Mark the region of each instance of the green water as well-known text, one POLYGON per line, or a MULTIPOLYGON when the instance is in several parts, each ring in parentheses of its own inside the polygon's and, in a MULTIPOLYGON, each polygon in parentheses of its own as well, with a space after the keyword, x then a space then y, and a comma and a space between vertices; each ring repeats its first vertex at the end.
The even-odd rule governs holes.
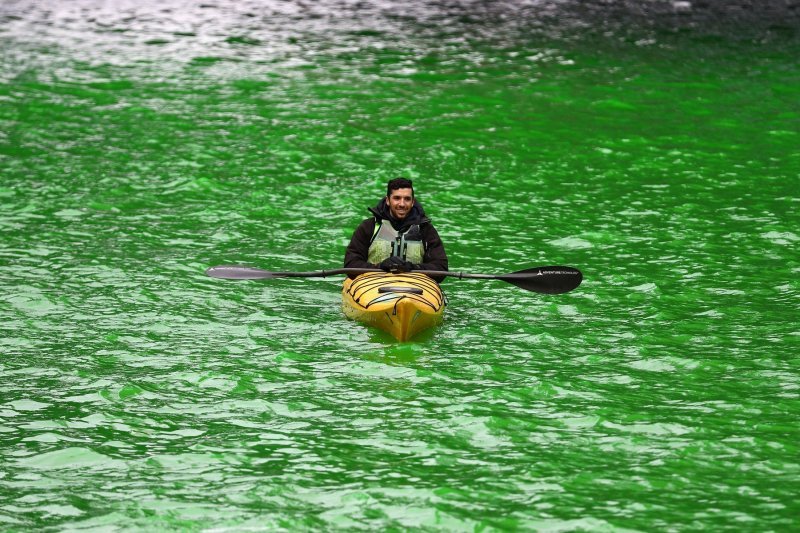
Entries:
POLYGON ((798 527, 800 379, 800 256, 800 78, 797 12, 736 11, 730 18, 679 3, 380 3, 208 2, 112 3, 77 0, 66 3, 4 1, 0 12, 0 530, 287 530, 786 531, 798 527), (567 295, 543 296, 497 282, 446 280, 450 303, 442 327, 406 345, 345 319, 339 308, 341 279, 234 282, 206 278, 204 268, 221 263, 248 264, 278 271, 338 268, 351 232, 381 194, 386 180, 399 175, 414 178, 417 194, 445 241, 453 271, 503 273, 537 265, 567 264, 584 271, 584 284, 567 295))

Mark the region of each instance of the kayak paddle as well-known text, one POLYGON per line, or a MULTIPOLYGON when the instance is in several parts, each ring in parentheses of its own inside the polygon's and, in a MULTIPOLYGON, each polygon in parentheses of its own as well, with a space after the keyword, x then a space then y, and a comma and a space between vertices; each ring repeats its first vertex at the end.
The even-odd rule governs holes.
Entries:
MULTIPOLYGON (((454 277, 461 279, 484 279, 505 281, 525 290, 546 294, 559 294, 568 292, 578 287, 582 280, 582 274, 578 269, 564 266, 545 266, 526 269, 511 273, 498 275, 482 274, 472 274, 460 272, 415 270, 409 272, 421 273, 431 276, 454 277)), ((274 272, 252 267, 229 265, 209 267, 206 271, 207 276, 221 279, 242 280, 248 280, 269 279, 287 277, 295 278, 322 277, 344 274, 358 274, 385 271, 377 268, 345 268, 308 272, 274 272)))

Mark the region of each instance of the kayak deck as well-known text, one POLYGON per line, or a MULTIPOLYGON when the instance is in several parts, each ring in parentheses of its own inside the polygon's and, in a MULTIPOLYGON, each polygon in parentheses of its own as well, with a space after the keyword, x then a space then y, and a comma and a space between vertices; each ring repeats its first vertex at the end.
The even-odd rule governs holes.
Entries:
POLYGON ((400 341, 406 341, 421 332, 442 323, 445 304, 444 295, 436 282, 425 274, 415 273, 388 273, 380 272, 363 274, 353 279, 345 279, 342 292, 342 309, 347 317, 386 331, 400 341))

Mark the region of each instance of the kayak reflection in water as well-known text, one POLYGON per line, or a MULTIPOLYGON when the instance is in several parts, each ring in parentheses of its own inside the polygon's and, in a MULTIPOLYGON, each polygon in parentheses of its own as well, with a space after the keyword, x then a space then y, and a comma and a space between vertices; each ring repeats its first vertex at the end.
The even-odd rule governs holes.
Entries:
MULTIPOLYGON (((396 178, 388 182, 386 196, 382 198, 375 207, 369 209, 373 216, 365 220, 357 227, 345 252, 344 268, 380 268, 388 272, 406 272, 410 270, 431 270, 448 271, 448 262, 444 246, 438 233, 414 196, 412 181, 404 178, 396 178)), ((436 282, 441 282, 443 277, 435 276, 436 282)))

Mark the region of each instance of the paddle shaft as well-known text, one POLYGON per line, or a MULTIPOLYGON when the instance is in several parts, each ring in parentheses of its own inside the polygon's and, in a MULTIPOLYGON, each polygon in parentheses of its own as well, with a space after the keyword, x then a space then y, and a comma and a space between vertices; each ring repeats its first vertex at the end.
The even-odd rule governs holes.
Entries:
MULTIPOLYGON (((342 268, 338 269, 302 272, 284 271, 268 271, 252 267, 224 266, 210 267, 206 272, 209 276, 224 279, 261 279, 285 277, 294 278, 329 277, 328 276, 386 272, 378 268, 342 268), (227 276, 227 274, 234 274, 241 273, 242 277, 227 276)), ((430 276, 453 277, 460 279, 529 279, 534 274, 526 273, 516 273, 496 275, 486 274, 477 274, 449 271, 419 270, 412 270, 398 273, 420 273, 430 276)), ((571 273, 573 272, 553 271, 547 270, 551 273, 571 273)))
MULTIPOLYGON (((419 273, 436 277, 455 277, 459 279, 481 279, 505 281, 526 290, 548 294, 558 294, 571 291, 581 283, 582 275, 580 271, 571 267, 553 266, 547 266, 528 269, 508 274, 495 275, 487 274, 475 274, 446 271, 413 270, 409 273, 419 273)), ((342 274, 353 275, 384 272, 381 268, 342 268, 338 269, 304 272, 283 272, 267 271, 259 268, 239 266, 222 266, 210 267, 205 273, 209 276, 222 279, 255 280, 285 277, 296 278, 325 277, 342 274)), ((394 274, 403 274, 399 272, 394 274)))
MULTIPOLYGON (((326 277, 343 274, 347 275, 356 274, 387 272, 381 269, 363 268, 343 268, 339 269, 304 272, 270 272, 271 277, 288 277, 297 278, 326 277)), ((511 276, 520 276, 524 278, 531 277, 527 274, 518 275, 514 274, 495 275, 485 274, 476 274, 448 271, 411 270, 403 272, 397 272, 398 274, 409 273, 420 273, 430 276, 453 277, 461 279, 496 279, 511 276)))

